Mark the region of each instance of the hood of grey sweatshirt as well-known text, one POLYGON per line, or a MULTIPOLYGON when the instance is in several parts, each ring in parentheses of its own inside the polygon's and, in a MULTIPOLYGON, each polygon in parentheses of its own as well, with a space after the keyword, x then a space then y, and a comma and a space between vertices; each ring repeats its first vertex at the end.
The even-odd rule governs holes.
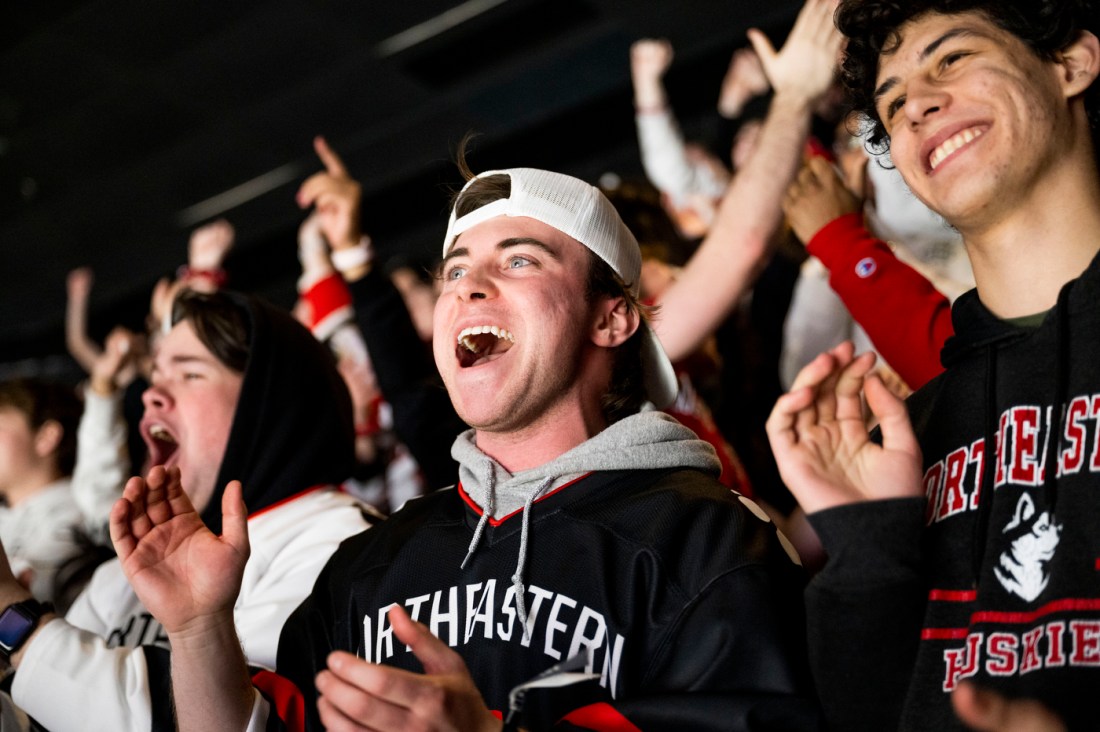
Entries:
POLYGON ((524 507, 532 492, 537 490, 536 498, 591 471, 684 467, 700 469, 716 476, 720 473, 721 465, 712 446, 699 438, 691 431, 663 412, 647 411, 622 419, 591 438, 549 462, 531 469, 510 473, 495 460, 478 449, 474 441, 474 429, 460 434, 452 448, 451 455, 459 464, 459 475, 463 490, 480 508, 496 520, 524 507))

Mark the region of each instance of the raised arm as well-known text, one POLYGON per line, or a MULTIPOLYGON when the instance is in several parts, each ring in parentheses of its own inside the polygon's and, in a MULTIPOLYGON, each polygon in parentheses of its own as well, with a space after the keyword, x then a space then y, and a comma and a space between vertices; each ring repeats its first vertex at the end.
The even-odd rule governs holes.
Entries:
POLYGON ((829 283, 853 317, 864 329, 884 358, 914 390, 943 371, 939 356, 944 343, 953 332, 949 300, 927 278, 897 258, 888 244, 872 235, 864 226, 858 200, 846 188, 832 165, 818 156, 810 159, 788 191, 783 205, 794 232, 829 270, 829 283))
POLYGON ((100 350, 96 343, 89 338, 87 331, 88 302, 94 277, 92 270, 86 266, 70 271, 66 279, 67 293, 65 324, 66 345, 70 354, 86 372, 91 372, 95 359, 100 355, 100 350))
POLYGON ((86 526, 96 542, 108 543, 107 528, 111 509, 121 494, 131 462, 127 446, 127 426, 123 416, 121 391, 117 383, 120 373, 129 366, 135 351, 135 335, 123 327, 115 327, 107 337, 104 350, 93 362, 90 379, 85 390, 85 408, 78 427, 77 455, 71 483, 73 498, 84 517, 86 526))
POLYGON ((189 288, 204 292, 213 292, 223 286, 227 280, 223 265, 224 260, 235 241, 235 231, 232 225, 224 219, 219 219, 194 230, 189 238, 188 251, 188 264, 182 272, 180 279, 186 282, 189 288))
POLYGON ((695 172, 688 159, 684 140, 668 101, 662 78, 670 66, 674 56, 672 45, 665 39, 642 39, 632 44, 630 51, 631 76, 634 92, 635 118, 641 161, 647 177, 659 191, 681 201, 696 189, 695 172))
POLYGON ((167 470, 160 466, 152 468, 147 479, 131 478, 111 514, 111 537, 125 573, 142 603, 164 627, 171 644, 172 687, 179 730, 244 729, 252 710, 255 694, 234 625, 233 609, 249 552, 247 517, 238 480, 227 484, 222 501, 224 534, 218 538, 206 527, 183 490, 178 469, 167 470))
MULTIPOLYGON (((458 470, 450 456, 450 447, 458 433, 467 428, 457 416, 441 383, 430 355, 420 340, 399 292, 385 273, 367 263, 341 271, 352 295, 356 321, 363 336, 382 395, 393 408, 395 432, 406 445, 421 468, 428 488, 432 489, 453 485, 458 470)), ((360 187, 350 176, 344 163, 322 138, 318 138, 314 145, 326 170, 306 180, 299 192, 298 200, 301 205, 315 205, 322 230, 335 251, 352 251, 363 245, 359 221, 360 187)))
POLYGON ((655 329, 666 351, 674 361, 691 353, 724 319, 753 280, 782 218, 781 204, 788 185, 797 172, 811 120, 812 108, 830 86, 842 37, 832 24, 833 0, 807 0, 782 50, 777 54, 765 36, 755 29, 749 36, 775 91, 756 151, 731 183, 708 235, 672 287, 664 295, 655 329))
POLYGON ((752 99, 768 92, 771 87, 759 58, 751 48, 740 48, 732 55, 729 67, 721 85, 717 107, 719 114, 729 119, 740 117, 745 105, 752 99))
POLYGON ((896 729, 916 653, 927 590, 922 581, 920 539, 924 524, 920 451, 902 401, 893 396, 877 376, 869 373, 874 363, 873 353, 854 358, 850 341, 811 361, 796 377, 792 390, 778 400, 766 427, 781 476, 805 510, 829 557, 824 569, 815 576, 805 594, 811 663, 820 700, 832 729, 896 729), (861 391, 882 427, 882 445, 870 440, 862 415, 861 391), (853 636, 862 639, 857 647, 852 644, 853 636))

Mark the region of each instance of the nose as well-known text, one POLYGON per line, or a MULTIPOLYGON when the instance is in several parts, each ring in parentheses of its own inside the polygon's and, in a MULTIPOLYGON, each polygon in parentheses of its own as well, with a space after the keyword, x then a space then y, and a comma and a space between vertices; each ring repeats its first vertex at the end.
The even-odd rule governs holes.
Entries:
POLYGON ((906 90, 906 98, 903 107, 903 112, 910 124, 916 126, 927 120, 931 116, 944 110, 950 103, 950 96, 945 89, 931 82, 917 79, 910 82, 906 90))
POLYGON ((486 299, 496 296, 497 292, 496 284, 489 272, 482 266, 471 265, 457 283, 457 293, 460 298, 469 300, 486 299))
POLYGON ((142 401, 146 410, 154 409, 163 411, 169 408, 173 402, 170 394, 160 387, 155 384, 147 388, 142 395, 142 401))

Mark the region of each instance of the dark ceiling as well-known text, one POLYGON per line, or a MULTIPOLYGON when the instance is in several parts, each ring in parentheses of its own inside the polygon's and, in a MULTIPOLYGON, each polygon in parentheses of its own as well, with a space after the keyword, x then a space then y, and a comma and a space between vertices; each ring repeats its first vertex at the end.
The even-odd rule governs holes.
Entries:
POLYGON ((277 303, 291 304, 296 270, 294 233, 302 215, 292 197, 300 181, 319 167, 309 141, 324 133, 364 186, 364 220, 382 254, 420 258, 433 251, 445 227, 445 189, 460 182, 450 158, 467 131, 480 132, 471 155, 472 167, 543 166, 595 180, 604 171, 639 174, 628 70, 628 45, 641 36, 664 36, 673 42, 677 56, 667 81, 676 110, 689 125, 710 113, 730 54, 751 24, 777 35, 791 22, 799 3, 732 0, 409 0, 383 3, 360 0, 176 0, 46 0, 10 4, 0 36, 0 364, 8 371, 61 364, 66 272, 84 264, 95 269, 91 330, 98 338, 119 320, 136 326, 154 281, 185 261, 188 231, 221 215, 236 225, 237 245, 228 264, 235 287, 262 292, 277 303))

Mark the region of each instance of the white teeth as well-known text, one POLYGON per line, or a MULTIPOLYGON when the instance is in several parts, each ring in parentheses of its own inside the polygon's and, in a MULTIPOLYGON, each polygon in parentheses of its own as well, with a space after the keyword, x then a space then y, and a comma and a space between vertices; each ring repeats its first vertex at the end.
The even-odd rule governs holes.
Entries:
POLYGON ((981 136, 984 132, 979 128, 970 128, 955 135, 941 143, 932 153, 929 158, 930 169, 934 170, 938 167, 940 163, 958 149, 981 136))
POLYGON ((459 343, 470 351, 475 353, 479 352, 471 336, 486 334, 490 334, 513 343, 515 342, 515 337, 507 330, 495 325, 482 325, 465 328, 458 334, 457 339, 459 343))
POLYGON ((150 436, 159 441, 175 443, 176 441, 172 435, 161 425, 152 425, 149 429, 150 436))

